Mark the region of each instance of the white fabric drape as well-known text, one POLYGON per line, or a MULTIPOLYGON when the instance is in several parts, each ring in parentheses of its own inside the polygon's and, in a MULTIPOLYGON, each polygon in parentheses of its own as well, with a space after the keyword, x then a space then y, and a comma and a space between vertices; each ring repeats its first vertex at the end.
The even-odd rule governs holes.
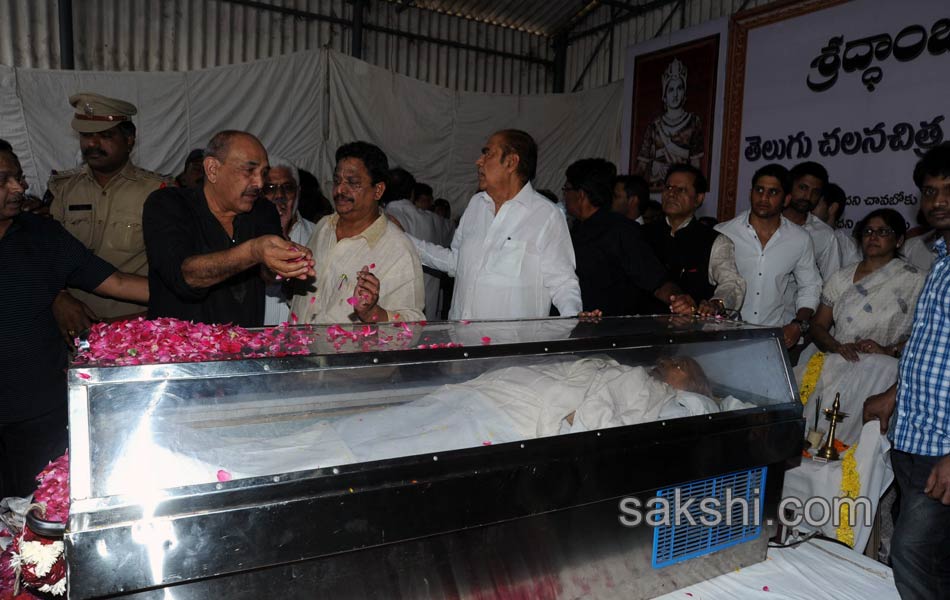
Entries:
POLYGON ((249 130, 260 137, 270 152, 288 158, 326 182, 332 177, 333 156, 340 143, 361 139, 377 144, 386 152, 392 165, 403 166, 450 201, 457 216, 477 187, 474 163, 488 135, 507 126, 526 130, 538 141, 540 152, 536 187, 560 190, 567 165, 585 156, 619 159, 622 83, 573 94, 520 96, 457 92, 397 74, 330 50, 316 50, 248 63, 189 72, 93 72, 0 68, 0 137, 12 143, 23 164, 32 193, 43 194, 51 169, 64 170, 79 165, 78 138, 68 125, 73 111, 67 97, 79 91, 91 91, 127 100, 137 105, 138 138, 132 160, 142 167, 170 175, 179 173, 189 149, 203 147, 214 132, 228 128, 249 130))

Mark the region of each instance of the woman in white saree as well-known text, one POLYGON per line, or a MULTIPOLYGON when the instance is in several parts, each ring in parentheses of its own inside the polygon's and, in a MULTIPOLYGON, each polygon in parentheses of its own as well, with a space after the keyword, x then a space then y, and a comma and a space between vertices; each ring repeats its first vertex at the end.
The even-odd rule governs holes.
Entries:
MULTIPOLYGON (((917 298, 927 274, 897 256, 905 238, 906 226, 903 216, 891 209, 879 209, 868 214, 856 227, 863 258, 860 262, 840 269, 826 281, 818 310, 812 322, 813 341, 826 355, 816 387, 804 409, 808 430, 814 429, 818 417, 817 429, 828 431, 828 422, 820 413, 820 409, 831 407, 836 394, 841 393, 841 409, 849 415, 837 428, 836 438, 850 446, 858 445, 854 454, 860 485, 859 496, 870 499, 872 516, 877 509, 878 501, 893 479, 887 453, 890 447, 877 422, 862 425, 862 409, 865 398, 888 388, 897 379, 898 359, 911 330, 917 298)), ((840 497, 844 465, 839 461, 823 462, 803 461, 800 467, 787 472, 783 494, 805 500, 812 497, 835 498, 840 497)), ((854 525, 855 549, 864 549, 872 530, 860 522, 854 525)), ((825 535, 836 536, 835 526, 830 523, 821 529, 825 535)), ((801 364, 796 369, 800 384, 807 367, 801 364)), ((859 522, 865 516, 859 511, 859 522)))
POLYGON ((860 262, 841 269, 830 277, 824 287, 819 308, 812 322, 812 330, 815 343, 822 351, 838 354, 847 361, 856 363, 861 361, 861 354, 880 354, 897 357, 910 333, 916 301, 925 280, 925 274, 896 255, 903 244, 906 227, 903 217, 893 209, 879 209, 869 214, 858 226, 863 258, 860 262))
MULTIPOLYGON (((897 256, 905 238, 906 225, 902 216, 892 209, 878 209, 868 214, 856 228, 862 250, 863 259, 834 273, 825 284, 819 307, 812 321, 812 334, 815 345, 827 355, 812 398, 823 408, 830 407, 837 392, 841 394, 842 410, 850 415, 838 428, 837 437, 846 444, 853 444, 860 435, 862 407, 866 398, 887 388, 896 380, 898 359, 911 330, 916 302, 927 275, 897 256)), ((818 406, 809 401, 805 414, 809 428, 813 428, 818 406)), ((796 371, 799 376, 799 385, 806 369, 800 364, 796 371)), ((827 429, 824 419, 820 418, 819 429, 827 429)))

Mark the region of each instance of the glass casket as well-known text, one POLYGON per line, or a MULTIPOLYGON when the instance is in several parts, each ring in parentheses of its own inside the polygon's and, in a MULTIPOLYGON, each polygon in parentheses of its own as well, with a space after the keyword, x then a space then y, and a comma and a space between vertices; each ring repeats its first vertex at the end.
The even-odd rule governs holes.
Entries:
POLYGON ((779 330, 681 317, 636 317, 586 322, 570 319, 382 325, 348 336, 315 328, 309 355, 210 362, 121 366, 83 365, 69 369, 71 510, 65 537, 70 597, 201 598, 215 597, 450 598, 648 598, 764 559, 786 469, 799 463, 803 430, 802 412, 779 330), (660 498, 698 501, 677 517, 656 512, 650 523, 634 521, 660 498), (720 522, 699 522, 699 499, 718 498, 720 522), (690 381, 686 388, 667 385, 679 375, 690 381))

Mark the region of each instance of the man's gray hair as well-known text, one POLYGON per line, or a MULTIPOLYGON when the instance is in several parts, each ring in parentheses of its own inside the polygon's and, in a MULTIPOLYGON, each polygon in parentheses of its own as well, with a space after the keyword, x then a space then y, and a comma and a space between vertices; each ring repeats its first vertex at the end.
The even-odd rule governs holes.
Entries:
POLYGON ((277 155, 271 155, 269 158, 269 166, 270 170, 277 168, 285 168, 289 170, 290 175, 296 184, 298 189, 300 188, 300 177, 298 168, 294 162, 277 155))

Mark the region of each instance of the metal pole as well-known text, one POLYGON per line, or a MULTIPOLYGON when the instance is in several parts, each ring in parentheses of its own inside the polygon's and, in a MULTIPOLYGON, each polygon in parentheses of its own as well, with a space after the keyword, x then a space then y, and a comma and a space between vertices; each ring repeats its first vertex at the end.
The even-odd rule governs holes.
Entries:
POLYGON ((554 78, 553 89, 554 93, 561 93, 565 92, 566 74, 567 50, 568 46, 566 31, 555 37, 553 42, 554 54, 554 78))
POLYGON ((351 43, 351 55, 356 58, 361 59, 363 54, 363 39, 364 17, 366 4, 366 0, 353 0, 353 25, 351 43))
MULTIPOLYGON (((521 61, 549 66, 553 66, 553 61, 547 60, 537 57, 485 48, 471 44, 466 44, 425 35, 416 34, 386 27, 363 23, 363 30, 378 32, 413 40, 426 42, 521 61)), ((322 21, 332 23, 346 27, 353 27, 354 23, 349 20, 322 14, 270 5, 254 0, 219 0, 228 3, 245 6, 261 10, 275 12, 304 19, 322 21)))
POLYGON ((591 67, 595 59, 599 53, 605 42, 608 38, 612 30, 608 30, 598 43, 572 89, 572 93, 578 91, 580 88, 584 78, 591 67))
POLYGON ((60 55, 60 68, 71 70, 75 69, 73 27, 72 4, 72 0, 59 0, 58 5, 59 27, 60 55))

